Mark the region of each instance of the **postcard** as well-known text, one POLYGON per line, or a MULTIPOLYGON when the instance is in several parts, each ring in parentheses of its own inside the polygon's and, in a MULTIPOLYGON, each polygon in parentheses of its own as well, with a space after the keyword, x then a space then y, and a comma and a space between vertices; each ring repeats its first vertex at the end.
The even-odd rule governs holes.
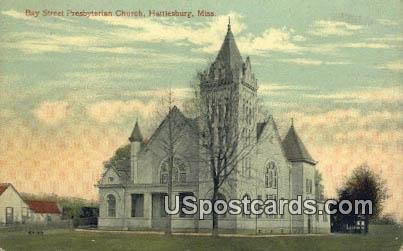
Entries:
POLYGON ((0 11, 0 250, 355 250, 402 250, 401 210, 403 173, 402 63, 402 3, 398 1, 226 1, 20 1, 2 0, 0 11))

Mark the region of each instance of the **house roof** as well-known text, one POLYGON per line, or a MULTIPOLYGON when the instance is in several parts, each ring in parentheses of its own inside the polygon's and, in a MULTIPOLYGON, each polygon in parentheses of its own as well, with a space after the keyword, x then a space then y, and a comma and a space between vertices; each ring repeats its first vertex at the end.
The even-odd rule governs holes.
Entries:
POLYGON ((0 195, 6 190, 7 190, 8 187, 12 185, 9 183, 0 183, 0 195))
POLYGON ((59 214, 61 213, 59 208, 56 202, 42 201, 26 201, 27 204, 31 210, 35 213, 42 213, 59 214))
POLYGON ((236 68, 241 69, 243 64, 243 61, 241 55, 237 46, 232 32, 230 23, 229 22, 227 33, 225 37, 224 41, 219 51, 215 61, 217 62, 221 62, 222 64, 226 66, 230 66, 231 70, 236 68))
POLYGON ((138 121, 136 121, 136 122, 131 135, 129 138, 130 142, 141 142, 143 141, 143 137, 140 130, 138 123, 138 121))
POLYGON ((8 188, 12 187, 10 188, 15 191, 15 192, 19 197, 22 201, 23 200, 22 196, 19 193, 11 183, 0 183, 0 197, 8 188))
POLYGON ((294 162, 304 162, 315 165, 317 161, 313 160, 313 159, 309 153, 301 140, 297 134, 293 125, 292 124, 286 136, 283 141, 283 148, 286 156, 289 161, 294 162))

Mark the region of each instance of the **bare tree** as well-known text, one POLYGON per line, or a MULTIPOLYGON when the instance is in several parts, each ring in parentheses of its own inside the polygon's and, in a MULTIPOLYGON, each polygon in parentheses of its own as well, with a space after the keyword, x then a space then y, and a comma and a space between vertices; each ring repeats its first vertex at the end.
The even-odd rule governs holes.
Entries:
MULTIPOLYGON (((247 130, 239 121, 239 116, 246 115, 239 112, 239 98, 237 86, 234 84, 223 92, 218 89, 221 87, 212 87, 208 90, 202 90, 199 85, 191 83, 191 88, 195 91, 191 101, 192 111, 197 114, 200 124, 200 134, 201 162, 207 166, 212 184, 212 201, 213 205, 217 200, 222 188, 224 185, 232 187, 236 179, 237 168, 241 162, 247 160, 245 157, 249 155, 257 144, 256 139, 256 122, 253 126, 254 119, 250 118, 247 130)), ((219 233, 218 224, 219 217, 213 209, 212 220, 212 235, 217 237, 219 233)), ((254 116, 250 113, 249 116, 254 116)))
MULTIPOLYGON (((173 199, 172 197, 174 184, 173 177, 174 177, 175 161, 176 148, 179 141, 183 135, 183 131, 184 125, 183 120, 179 119, 175 117, 178 113, 175 112, 176 108, 174 98, 174 94, 170 88, 169 91, 166 95, 162 97, 160 109, 155 112, 160 119, 165 118, 161 123, 157 129, 158 130, 162 130, 165 128, 166 131, 160 133, 159 136, 158 147, 166 156, 168 163, 168 176, 166 181, 167 189, 167 195, 170 203, 172 203, 173 199)), ((165 216, 167 217, 165 229, 165 233, 170 236, 172 232, 172 215, 168 214, 165 216)), ((151 150, 156 156, 159 154, 151 149, 151 150)))

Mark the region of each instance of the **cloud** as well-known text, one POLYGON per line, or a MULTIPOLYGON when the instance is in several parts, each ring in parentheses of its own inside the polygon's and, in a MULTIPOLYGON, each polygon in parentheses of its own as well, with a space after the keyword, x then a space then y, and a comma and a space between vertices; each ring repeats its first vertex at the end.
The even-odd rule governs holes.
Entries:
MULTIPOLYGON (((174 53, 158 53, 154 52, 150 49, 146 49, 134 46, 122 46, 123 39, 120 39, 106 36, 101 38, 94 34, 93 36, 87 35, 43 35, 39 33, 27 32, 22 33, 14 33, 1 45, 8 48, 14 48, 20 50, 26 54, 36 54, 50 52, 68 53, 74 51, 79 51, 83 53, 91 52, 89 53, 108 54, 131 55, 140 56, 147 59, 148 65, 152 62, 175 64, 178 63, 201 63, 203 59, 182 56, 174 53), (8 42, 8 41, 18 40, 16 42, 8 42), (119 42, 119 46, 115 44, 119 42)), ((131 65, 135 62, 140 65, 145 65, 143 60, 140 57, 130 58, 131 65)), ((112 59, 116 61, 118 59, 114 58, 112 59)), ((113 65, 108 63, 108 66, 113 65)))
POLYGON ((304 65, 321 65, 322 63, 322 61, 318 60, 307 59, 301 58, 296 58, 292 59, 283 59, 279 61, 281 61, 295 64, 304 65))
POLYGON ((320 20, 315 22, 313 26, 313 30, 310 31, 310 34, 317 36, 327 37, 328 36, 347 36, 352 35, 357 32, 364 28, 360 25, 351 24, 346 22, 338 21, 332 21, 320 20))
MULTIPOLYGON (((166 42, 179 43, 186 41, 200 47, 198 50, 208 53, 215 53, 219 48, 222 42, 229 15, 231 18, 232 30, 235 35, 240 33, 245 30, 246 26, 242 21, 242 16, 234 12, 230 12, 229 14, 215 17, 210 21, 193 27, 176 23, 162 23, 158 22, 153 19, 138 19, 115 17, 92 17, 90 18, 110 25, 131 28, 128 30, 126 29, 114 31, 114 35, 120 37, 126 41, 133 41, 158 42, 164 41, 166 42)), ((303 41, 305 38, 300 35, 293 35, 291 30, 273 28, 269 28, 259 35, 253 35, 249 33, 242 36, 237 36, 237 44, 242 52, 252 54, 256 54, 265 51, 276 51, 295 52, 301 49, 292 41, 303 41)))
MULTIPOLYGON (((351 129, 356 130, 362 130, 365 128, 372 136, 374 129, 379 130, 378 126, 384 126, 385 131, 378 131, 378 133, 393 133, 388 129, 393 128, 401 122, 403 116, 401 112, 396 111, 392 112, 384 110, 382 111, 373 111, 365 113, 358 109, 350 109, 336 109, 324 112, 320 112, 310 113, 295 111, 288 113, 287 117, 292 118, 290 117, 296 118, 296 122, 300 126, 306 128, 312 127, 321 128, 325 127, 330 128, 336 127, 344 133, 344 130, 351 131, 351 129), (390 126, 387 130, 386 128, 390 126)), ((346 141, 341 140, 336 142, 342 143, 346 141)), ((339 139, 341 139, 341 135, 338 135, 339 139)), ((331 136, 334 137, 336 133, 331 136)))
POLYGON ((97 199, 97 190, 93 188, 103 170, 103 161, 107 160, 118 147, 126 142, 131 129, 121 130, 111 127, 106 128, 90 125, 76 121, 71 124, 62 124, 57 131, 29 127, 24 120, 16 118, 0 128, 0 137, 3 141, 0 145, 0 176, 2 180, 12 182, 20 192, 26 192, 39 194, 44 193, 55 193, 62 196, 72 196, 93 199, 97 199))
MULTIPOLYGON (((157 43, 164 42, 182 45, 187 42, 194 45, 193 51, 199 51, 207 53, 214 53, 219 49, 226 31, 228 16, 231 16, 232 26, 232 31, 237 37, 237 42, 240 49, 243 53, 253 54, 257 54, 268 51, 299 52, 302 48, 295 43, 307 40, 303 36, 296 34, 294 30, 290 29, 272 27, 265 30, 260 34, 254 35, 250 33, 239 35, 246 29, 246 25, 242 21, 242 16, 234 12, 227 13, 229 14, 214 17, 205 22, 196 23, 193 27, 187 24, 175 22, 175 18, 165 22, 152 18, 142 19, 127 18, 114 16, 110 17, 90 17, 91 20, 97 21, 109 26, 114 26, 113 31, 102 31, 104 36, 100 37, 97 30, 89 31, 84 35, 54 35, 50 36, 46 34, 32 33, 28 33, 24 34, 23 39, 17 39, 18 43, 12 42, 5 42, 3 46, 19 49, 28 54, 51 52, 69 52, 75 50, 87 51, 99 53, 112 53, 116 54, 135 53, 140 51, 132 47, 122 46, 122 44, 134 42, 142 42, 157 43)), ((60 23, 56 23, 60 27, 55 27, 56 24, 42 20, 36 24, 42 27, 51 26, 65 32, 64 23, 68 22, 68 19, 57 19, 60 23)), ((14 17, 29 19, 20 13, 12 10, 7 12, 14 17)), ((14 35, 20 38, 20 33, 14 35)), ((80 30, 85 29, 85 27, 80 27, 80 30)), ((11 41, 16 40, 15 36, 11 41)), ((71 34, 75 34, 73 29, 71 34)))
POLYGON ((383 43, 373 43, 361 42, 359 43, 345 43, 340 45, 340 47, 349 48, 362 48, 379 49, 390 48, 393 46, 383 43))
POLYGON ((293 40, 299 42, 307 41, 306 40, 306 38, 301 35, 295 35, 294 37, 293 35, 293 40))
MULTIPOLYGON (((65 73, 64 75, 70 79, 70 84, 75 83, 81 86, 83 81, 88 84, 92 84, 107 83, 115 81, 124 80, 137 80, 142 79, 147 76, 140 72, 130 72, 126 71, 122 72, 118 71, 104 72, 100 70, 98 71, 90 71, 92 72, 78 71, 65 73)), ((105 70, 107 69, 109 68, 105 68, 105 70)), ((93 66, 96 67, 98 66, 93 66)))
POLYGON ((201 51, 208 51, 212 47, 216 48, 222 41, 222 37, 228 22, 228 16, 231 16, 232 28, 233 32, 237 33, 241 31, 245 28, 244 24, 240 22, 241 17, 233 11, 227 14, 229 15, 213 17, 209 22, 198 23, 195 27, 172 21, 168 22, 160 22, 155 19, 150 18, 146 19, 139 19, 116 17, 90 17, 90 19, 101 22, 108 25, 119 27, 111 33, 115 38, 125 42, 132 41, 130 42, 136 41, 156 43, 158 42, 181 43, 185 41, 201 47, 201 51))
POLYGON ((2 45, 8 48, 13 48, 18 49, 27 54, 32 54, 48 52, 70 52, 74 50, 88 51, 92 47, 100 45, 105 43, 104 40, 95 36, 83 35, 46 35, 39 32, 26 32, 22 33, 14 33, 8 36, 6 40, 2 45), (10 42, 16 40, 18 42, 10 42))
POLYGON ((396 34, 392 36, 391 35, 387 35, 383 37, 376 37, 368 38, 367 40, 371 41, 384 42, 399 42, 403 41, 403 37, 396 34))
POLYGON ((380 65, 376 68, 380 69, 384 69, 396 71, 402 71, 403 69, 403 61, 393 61, 395 62, 391 62, 383 65, 380 65))
POLYGON ((246 36, 237 38, 237 42, 241 51, 248 54, 258 54, 259 52, 270 51, 297 52, 303 49, 296 44, 292 41, 303 41, 303 37, 299 35, 294 36, 291 31, 284 29, 269 28, 260 35, 254 36, 250 34, 246 36))
POLYGON ((295 89, 299 89, 301 87, 291 86, 286 84, 276 83, 270 83, 264 82, 266 83, 260 83, 259 86, 258 93, 263 95, 271 92, 280 91, 291 90, 295 89))
MULTIPOLYGON (((361 42, 351 43, 347 42, 343 43, 328 43, 318 44, 307 46, 302 49, 305 51, 312 52, 329 54, 330 53, 335 54, 341 50, 339 49, 349 48, 366 49, 364 48, 373 49, 390 49, 398 47, 397 45, 391 44, 386 43, 387 41, 382 42, 378 40, 380 42, 361 42)), ((394 41, 390 40, 387 42, 392 42, 394 41)))
MULTIPOLYGON (((161 89, 144 90, 132 91, 128 91, 124 93, 127 96, 142 98, 157 98, 159 99, 167 97, 167 93, 169 92, 169 89, 159 88, 161 89)), ((174 99, 183 99, 189 97, 192 93, 192 89, 190 88, 171 88, 173 100, 174 99)))
MULTIPOLYGON (((134 100, 122 101, 124 100, 105 100, 90 104, 87 106, 86 110, 89 117, 96 121, 103 123, 114 121, 118 121, 136 115, 141 116, 141 120, 145 121, 154 119, 156 113, 163 113, 166 111, 161 111, 161 106, 167 102, 166 100, 168 96, 169 89, 163 88, 158 89, 127 91, 122 93, 123 96, 134 98, 134 100)), ((191 96, 193 90, 189 88, 172 88, 172 102, 176 105, 180 107, 182 106, 184 100, 191 96)))
MULTIPOLYGON (((241 14, 234 12, 214 17, 205 22, 195 22, 192 26, 178 22, 175 18, 165 21, 151 18, 139 19, 120 17, 90 17, 90 19, 101 23, 107 26, 113 26, 113 30, 106 26, 102 29, 90 29, 79 26, 79 31, 86 31, 85 35, 81 34, 74 35, 78 29, 69 29, 70 35, 51 35, 39 32, 28 34, 18 34, 10 39, 6 39, 2 46, 18 49, 28 54, 51 52, 66 53, 74 51, 119 54, 144 54, 138 44, 134 46, 132 42, 141 42, 156 43, 165 42, 180 46, 191 44, 193 45, 192 51, 208 53, 216 53, 222 42, 229 16, 231 16, 233 32, 236 36, 238 46, 243 53, 251 55, 261 55, 262 53, 274 51, 289 53, 299 53, 309 51, 323 53, 333 52, 341 48, 361 48, 382 49, 396 47, 382 42, 361 42, 353 43, 321 44, 310 46, 302 46, 300 42, 305 42, 306 38, 292 29, 273 27, 267 28, 260 34, 245 33, 246 27, 241 14), (124 44, 132 43, 129 47, 124 44), (102 36, 98 35, 102 32, 102 36)), ((342 21, 319 20, 314 23, 311 34, 322 36, 339 35, 350 35, 363 29, 363 26, 342 21)), ((58 23, 50 22, 43 20, 29 25, 36 25, 42 27, 50 27, 65 32, 67 27, 71 27, 72 19, 58 18, 58 23)), ((2 13, 16 18, 33 19, 25 17, 22 13, 10 10, 2 13)), ((297 59, 295 63, 304 64, 319 65, 319 62, 310 62, 297 59)), ((72 27, 78 26, 75 19, 72 27)), ((194 62, 201 60, 192 58, 194 62)), ((183 60, 183 57, 175 61, 183 60)), ((177 58, 172 56, 173 61, 177 58)))
POLYGON ((9 10, 7 11, 2 11, 1 13, 4 15, 15 18, 16 19, 26 20, 32 22, 36 22, 37 20, 36 18, 27 16, 21 12, 18 12, 14 10, 9 10))
POLYGON ((137 49, 129 47, 91 47, 86 51, 97 53, 103 53, 122 54, 138 54, 143 53, 143 52, 137 49))
POLYGON ((364 90, 356 91, 344 92, 340 92, 332 94, 308 94, 304 96, 310 98, 325 99, 332 99, 336 101, 343 102, 388 102, 386 103, 403 102, 403 96, 399 86, 393 88, 381 88, 364 90))
POLYGON ((394 20, 388 19, 377 19, 378 23, 385 26, 398 26, 399 24, 399 22, 394 20))
POLYGON ((37 108, 33 111, 34 116, 39 120, 44 123, 50 125, 54 125, 60 122, 66 118, 68 116, 69 112, 69 105, 67 102, 63 101, 54 101, 56 102, 49 101, 45 101, 37 108))
POLYGON ((137 114, 141 115, 144 119, 150 118, 156 110, 156 104, 152 102, 145 103, 145 102, 135 100, 133 101, 110 100, 108 101, 102 101, 92 104, 87 107, 87 114, 93 119, 99 122, 104 123, 109 122, 120 119, 137 114))
MULTIPOLYGON (((262 97, 273 96, 285 96, 289 97, 290 93, 294 91, 299 92, 306 90, 308 90, 308 88, 304 86, 292 85, 290 85, 283 83, 262 82, 264 83, 259 83, 258 94, 258 95, 262 97)), ((273 103, 270 103, 270 107, 278 106, 279 107, 283 107, 287 105, 289 105, 289 103, 285 104, 282 103, 277 100, 273 103)))
POLYGON ((302 65, 342 65, 351 64, 348 62, 342 62, 344 61, 336 62, 328 62, 320 60, 309 59, 303 58, 294 58, 292 59, 280 59, 279 61, 295 64, 302 65))

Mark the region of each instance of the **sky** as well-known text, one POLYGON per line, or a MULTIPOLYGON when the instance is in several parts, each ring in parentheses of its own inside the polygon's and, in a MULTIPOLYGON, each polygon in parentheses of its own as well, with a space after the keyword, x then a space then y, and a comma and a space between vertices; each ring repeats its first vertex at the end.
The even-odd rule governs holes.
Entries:
POLYGON ((365 162, 386 181, 390 196, 384 210, 403 220, 403 211, 398 209, 403 202, 401 184, 403 180, 402 129, 402 50, 403 40, 401 19, 402 3, 398 1, 221 1, 63 1, 46 0, 42 1, 1 0, 0 9, 0 182, 11 182, 20 192, 47 193, 97 199, 96 184, 103 170, 103 162, 110 158, 118 147, 127 144, 134 122, 137 118, 146 137, 150 136, 160 100, 169 89, 173 90, 179 106, 190 94, 189 85, 199 70, 205 69, 214 58, 224 38, 230 16, 235 39, 243 57, 250 56, 253 70, 258 81, 260 98, 277 122, 281 135, 286 133, 292 117, 297 131, 313 157, 318 161, 317 167, 323 175, 326 196, 332 197, 354 168, 365 162), (192 11, 195 17, 72 17, 26 16, 26 10, 60 10, 92 11, 140 10, 147 14, 149 10, 192 11), (197 10, 215 12, 214 17, 197 17, 197 10))

